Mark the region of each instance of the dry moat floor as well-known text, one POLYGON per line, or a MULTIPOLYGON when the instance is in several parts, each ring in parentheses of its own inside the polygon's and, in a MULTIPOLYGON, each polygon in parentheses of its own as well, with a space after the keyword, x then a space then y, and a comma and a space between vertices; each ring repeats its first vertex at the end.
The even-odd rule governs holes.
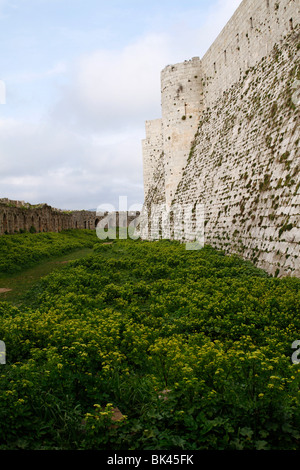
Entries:
POLYGON ((300 280, 295 278, 276 278, 235 256, 229 256, 208 246, 199 251, 187 251, 184 244, 173 241, 148 242, 139 240, 99 240, 94 231, 68 231, 61 233, 24 234, 0 237, 0 289, 12 289, 0 295, 0 340, 6 347, 5 364, 0 364, 0 449, 131 450, 297 450, 300 443, 300 373, 299 354, 292 345, 300 339, 300 280))

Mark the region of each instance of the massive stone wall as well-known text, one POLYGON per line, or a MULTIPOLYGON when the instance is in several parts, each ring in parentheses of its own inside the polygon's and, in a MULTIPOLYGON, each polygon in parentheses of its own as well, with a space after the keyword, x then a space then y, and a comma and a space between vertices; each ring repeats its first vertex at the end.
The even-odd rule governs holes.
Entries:
MULTIPOLYGON (((187 73, 183 94, 192 90, 186 90, 187 83, 193 87, 193 77, 201 75, 202 86, 196 86, 197 91, 192 98, 192 102, 200 116, 196 130, 185 143, 181 137, 174 139, 172 146, 165 147, 166 140, 170 141, 167 126, 168 116, 175 129, 173 136, 181 132, 181 123, 173 117, 174 93, 162 101, 163 127, 163 147, 160 160, 151 177, 152 184, 145 196, 145 209, 158 201, 180 205, 203 204, 205 209, 205 234, 206 242, 229 253, 237 253, 273 274, 280 275, 300 275, 299 262, 300 253, 299 248, 299 99, 297 93, 299 86, 299 3, 293 0, 271 1, 244 0, 234 15, 201 61, 198 74, 187 73), (168 185, 173 166, 179 180, 173 179, 172 194, 168 185), (164 151, 167 147, 169 153, 167 159, 164 151)), ((192 228, 193 218, 185 226, 184 235, 187 240, 192 240, 194 235, 192 228)), ((182 78, 174 77, 174 88, 182 83, 182 78)), ((162 96, 166 92, 162 71, 162 96)), ((150 234, 144 231, 143 236, 149 238, 150 234)))
POLYGON ((295 91, 293 87, 297 72, 297 49, 300 37, 296 31, 280 47, 276 47, 270 57, 262 60, 245 74, 242 79, 219 98, 210 109, 203 114, 196 138, 196 142, 175 195, 174 201, 181 204, 186 204, 193 200, 205 205, 205 233, 206 242, 228 252, 235 252, 252 261, 272 274, 300 276, 300 212, 299 179, 300 165, 299 142, 299 110, 293 102, 295 91))

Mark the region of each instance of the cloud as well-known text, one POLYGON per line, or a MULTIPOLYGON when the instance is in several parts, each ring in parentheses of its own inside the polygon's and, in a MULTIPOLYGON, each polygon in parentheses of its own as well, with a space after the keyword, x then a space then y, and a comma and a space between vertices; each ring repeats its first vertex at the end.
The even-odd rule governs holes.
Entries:
MULTIPOLYGON (((160 72, 167 65, 197 56, 203 56, 206 51, 239 4, 240 0, 219 0, 218 6, 210 10, 201 28, 196 25, 197 11, 190 12, 171 26, 167 32, 153 31, 118 49, 109 50, 102 48, 80 55, 74 62, 53 62, 56 66, 45 68, 45 72, 28 73, 21 77, 24 81, 36 83, 45 82, 47 90, 52 85, 56 101, 42 110, 39 119, 29 121, 28 117, 0 120, 0 197, 27 200, 32 203, 46 202, 56 207, 68 209, 94 208, 101 204, 112 204, 117 207, 119 194, 127 196, 130 204, 143 202, 142 152, 141 141, 144 137, 144 121, 161 117, 160 94, 160 72), (58 76, 63 80, 56 80, 58 76)), ((5 1, 0 0, 0 12, 5 1)))
POLYGON ((204 16, 201 8, 188 11, 173 24, 168 32, 169 36, 169 55, 170 61, 167 63, 181 62, 195 56, 202 58, 233 14, 237 8, 241 4, 241 0, 219 0, 216 2, 211 2, 204 16))
POLYGON ((121 50, 98 50, 90 54, 83 55, 78 59, 71 72, 73 80, 62 90, 63 94, 53 111, 53 118, 58 120, 68 122, 83 130, 88 128, 103 134, 111 129, 123 129, 138 125, 150 116, 154 116, 160 113, 160 70, 166 65, 169 49, 168 36, 164 34, 151 34, 141 38, 134 43, 126 46, 121 50))
POLYGON ((84 136, 56 125, 50 121, 45 122, 42 126, 12 119, 0 120, 0 162, 1 172, 0 179, 1 197, 8 197, 14 199, 27 200, 32 203, 46 202, 57 207, 73 209, 81 209, 95 207, 103 203, 112 203, 117 206, 120 191, 129 197, 132 203, 142 202, 143 192, 141 181, 142 167, 140 147, 140 136, 134 132, 115 134, 112 140, 104 137, 88 135, 84 136))
POLYGON ((7 81, 13 81, 21 83, 29 82, 33 82, 37 81, 46 80, 50 78, 65 75, 67 71, 67 64, 61 61, 56 63, 51 67, 47 69, 40 71, 35 72, 31 71, 22 72, 14 75, 8 76, 7 81))
POLYGON ((137 38, 133 43, 125 45, 122 49, 115 50, 101 49, 96 50, 91 53, 80 56, 70 70, 68 85, 61 88, 61 96, 53 110, 53 119, 74 126, 83 131, 89 129, 101 134, 114 129, 126 129, 140 125, 146 120, 161 116, 160 99, 160 72, 167 65, 185 60, 195 56, 203 56, 216 37, 240 3, 240 0, 219 0, 217 6, 208 11, 205 23, 200 28, 196 23, 192 29, 190 23, 194 24, 194 17, 200 17, 200 10, 190 11, 181 22, 175 22, 169 30, 164 32, 153 32, 137 38))

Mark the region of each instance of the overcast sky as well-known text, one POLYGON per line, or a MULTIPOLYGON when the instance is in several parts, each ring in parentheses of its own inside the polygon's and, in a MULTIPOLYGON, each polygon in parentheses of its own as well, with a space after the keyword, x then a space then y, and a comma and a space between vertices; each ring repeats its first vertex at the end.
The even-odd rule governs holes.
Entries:
POLYGON ((167 65, 184 61, 196 56, 202 57, 242 1, 240 0, 18 0, 0 0, 0 79, 6 86, 6 104, 0 104, 0 196, 36 204, 44 202, 61 209, 91 209, 103 204, 112 204, 117 211, 119 196, 128 196, 128 206, 143 203, 142 140, 145 136, 145 121, 161 117, 160 72, 167 65))

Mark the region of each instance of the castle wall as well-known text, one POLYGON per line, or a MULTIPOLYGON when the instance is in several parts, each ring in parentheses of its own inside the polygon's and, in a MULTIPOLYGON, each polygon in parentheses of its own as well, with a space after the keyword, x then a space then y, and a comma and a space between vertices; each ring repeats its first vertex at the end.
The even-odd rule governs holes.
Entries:
POLYGON ((75 211, 64 211, 53 208, 45 204, 37 205, 33 206, 23 201, 14 201, 4 198, 0 200, 0 235, 24 232, 59 232, 63 230, 76 229, 96 230, 97 224, 106 217, 109 226, 129 226, 137 217, 138 213, 132 212, 124 212, 121 217, 119 212, 113 213, 98 214, 97 212, 81 210, 75 211))
POLYGON ((46 204, 36 205, 33 206, 23 201, 13 201, 5 198, 0 200, 0 235, 17 233, 25 231, 42 232, 60 232, 61 230, 76 229, 95 229, 96 219, 96 213, 88 211, 76 211, 70 212, 58 210, 51 207, 46 204))
MULTIPOLYGON (((145 197, 145 210, 158 201, 166 201, 185 206, 205 204, 205 234, 206 242, 229 253, 236 253, 252 261, 272 274, 281 276, 288 275, 300 276, 299 230, 300 226, 299 193, 299 89, 299 2, 295 0, 244 0, 216 40, 201 60, 196 59, 199 73, 194 74, 202 81, 194 85, 191 81, 192 73, 184 67, 193 61, 166 67, 162 72, 162 109, 164 164, 159 163, 151 177, 155 181, 145 197), (191 127, 189 136, 184 136, 188 119, 181 120, 183 108, 191 105, 199 117, 197 125, 191 127), (190 85, 190 96, 184 94, 188 89, 186 85, 190 85), (177 91, 183 82, 182 95, 177 91)), ((195 219, 191 218, 179 238, 186 241, 193 240, 195 219)), ((162 213, 158 211, 155 219, 162 218, 162 213)))
POLYGON ((298 0, 244 0, 202 59, 204 75, 206 107, 210 107, 222 93, 241 78, 245 71, 252 67, 264 57, 268 57, 275 43, 280 43, 289 32, 299 23, 300 11, 300 5, 298 0))
MULTIPOLYGON (((300 276, 300 184, 299 180, 300 164, 299 144, 300 140, 299 115, 294 85, 297 75, 297 51, 299 36, 296 32, 283 44, 274 50, 268 60, 263 60, 249 71, 238 83, 216 100, 213 107, 204 113, 201 120, 195 146, 175 195, 175 203, 185 205, 196 202, 205 206, 205 242, 228 253, 236 253, 249 260, 274 275, 284 276, 289 275, 300 276)), ((193 240, 192 220, 186 227, 185 234, 187 240, 193 240)))
POLYGON ((48 205, 34 206, 22 205, 22 203, 15 201, 2 200, 2 203, 0 200, 0 236, 6 233, 11 234, 24 231, 46 232, 51 231, 57 232, 66 229, 72 228, 72 218, 71 216, 58 211, 54 210, 48 205))
POLYGON ((156 120, 148 121, 145 123, 146 137, 142 142, 143 154, 143 164, 144 186, 144 190, 145 198, 153 183, 153 175, 156 167, 157 167, 159 159, 161 158, 163 150, 163 140, 162 119, 158 119, 156 120))
POLYGON ((71 212, 72 226, 71 228, 76 229, 91 229, 89 230, 95 229, 97 222, 98 218, 99 220, 101 219, 96 217, 96 213, 97 212, 81 210, 83 211, 75 211, 71 212))
POLYGON ((181 64, 169 65, 161 72, 162 127, 163 129, 163 143, 165 170, 165 188, 166 200, 167 206, 171 204, 177 186, 180 180, 188 158, 190 146, 198 126, 199 119, 203 108, 203 99, 202 68, 200 59, 196 57, 181 64))

